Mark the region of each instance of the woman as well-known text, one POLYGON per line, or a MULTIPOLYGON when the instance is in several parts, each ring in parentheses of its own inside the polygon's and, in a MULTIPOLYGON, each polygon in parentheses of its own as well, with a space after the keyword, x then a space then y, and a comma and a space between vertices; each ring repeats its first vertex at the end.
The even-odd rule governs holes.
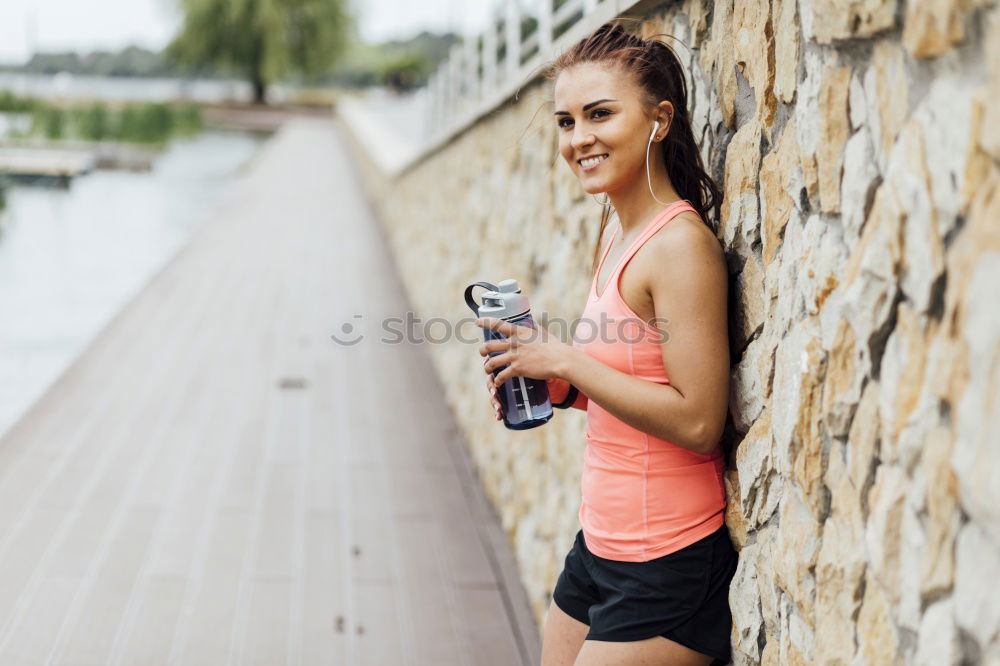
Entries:
POLYGON ((687 664, 728 663, 731 619, 727 593, 738 560, 724 524, 723 453, 720 446, 728 405, 727 270, 719 242, 702 218, 719 206, 719 190, 705 172, 690 127, 684 78, 678 58, 666 44, 629 35, 621 27, 605 25, 557 59, 551 67, 560 153, 588 193, 603 193, 619 219, 609 226, 607 206, 602 221, 592 287, 572 347, 548 335, 491 318, 478 323, 509 336, 481 346, 486 374, 507 365, 488 385, 498 410, 495 387, 516 375, 547 379, 556 406, 586 409, 587 422, 579 532, 555 587, 544 630, 542 665, 687 664))

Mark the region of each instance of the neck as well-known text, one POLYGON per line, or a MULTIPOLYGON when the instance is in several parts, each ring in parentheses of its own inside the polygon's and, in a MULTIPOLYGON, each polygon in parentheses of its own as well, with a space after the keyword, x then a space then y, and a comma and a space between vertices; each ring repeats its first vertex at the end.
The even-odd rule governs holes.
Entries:
POLYGON ((662 158, 658 155, 656 160, 652 162, 651 180, 656 199, 652 196, 644 167, 636 178, 632 179, 627 187, 608 193, 620 221, 623 237, 644 226, 666 206, 661 201, 668 205, 678 201, 680 197, 672 185, 666 173, 662 158))

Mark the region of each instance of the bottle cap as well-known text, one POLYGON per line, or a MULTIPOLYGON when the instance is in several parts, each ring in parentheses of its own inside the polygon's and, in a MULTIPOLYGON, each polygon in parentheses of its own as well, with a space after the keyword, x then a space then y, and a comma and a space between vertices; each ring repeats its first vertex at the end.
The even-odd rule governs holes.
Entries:
POLYGON ((504 293, 518 293, 520 289, 516 280, 514 279, 506 279, 498 283, 497 287, 499 292, 504 293))
POLYGON ((496 290, 487 291, 482 293, 482 305, 477 308, 477 316, 490 316, 508 320, 515 319, 521 317, 529 312, 529 305, 527 297, 520 291, 516 280, 509 279, 501 282, 497 285, 496 290))

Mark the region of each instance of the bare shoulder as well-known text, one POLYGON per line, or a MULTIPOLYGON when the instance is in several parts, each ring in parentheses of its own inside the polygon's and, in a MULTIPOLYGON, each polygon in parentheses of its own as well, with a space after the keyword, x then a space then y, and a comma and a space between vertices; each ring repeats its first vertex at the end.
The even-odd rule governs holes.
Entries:
POLYGON ((649 248, 648 257, 650 264, 656 267, 655 274, 659 276, 670 276, 672 280, 678 272, 706 277, 711 273, 725 275, 726 270, 724 253, 719 241, 713 232, 697 213, 686 211, 679 214, 654 234, 647 244, 649 248))
POLYGON ((690 211, 686 211, 679 214, 666 224, 651 237, 650 241, 662 250, 668 249, 694 251, 718 251, 721 255, 721 247, 714 233, 698 214, 690 211))

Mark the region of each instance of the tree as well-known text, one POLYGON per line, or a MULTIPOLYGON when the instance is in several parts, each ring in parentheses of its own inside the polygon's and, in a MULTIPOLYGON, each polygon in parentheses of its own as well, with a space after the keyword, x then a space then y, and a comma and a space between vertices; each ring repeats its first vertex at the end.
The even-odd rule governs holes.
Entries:
POLYGON ((379 77, 383 83, 397 92, 401 92, 414 89, 423 83, 426 79, 431 66, 427 59, 423 54, 413 52, 409 53, 402 53, 387 57, 378 68, 379 77))
POLYGON ((255 103, 265 103, 267 85, 290 73, 313 77, 326 74, 343 51, 348 33, 354 23, 345 8, 345 0, 179 0, 184 16, 182 27, 168 48, 167 55, 182 65, 193 67, 215 66, 240 72, 251 81, 255 103))

